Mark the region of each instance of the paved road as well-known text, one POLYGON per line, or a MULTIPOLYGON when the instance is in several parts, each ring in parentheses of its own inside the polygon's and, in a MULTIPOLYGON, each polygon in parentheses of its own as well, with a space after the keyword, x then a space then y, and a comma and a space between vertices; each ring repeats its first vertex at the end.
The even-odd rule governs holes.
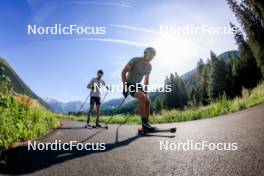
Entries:
POLYGON ((157 125, 161 128, 165 128, 173 126, 177 126, 177 132, 174 134, 168 134, 162 133, 151 136, 140 136, 136 133, 138 126, 129 125, 125 125, 118 130, 118 143, 116 140, 116 125, 111 125, 109 130, 91 129, 86 129, 82 128, 85 123, 64 121, 63 128, 59 129, 37 142, 53 142, 57 139, 63 140, 61 142, 77 141, 85 143, 106 143, 106 151, 89 151, 85 150, 79 151, 75 149, 68 151, 28 151, 26 147, 19 147, 4 154, 9 157, 8 164, 2 164, 0 172, 10 175, 24 174, 37 175, 98 175, 184 175, 254 175, 259 176, 264 174, 264 104, 250 109, 216 118, 171 124, 157 125), (203 151, 197 150, 160 150, 160 141, 167 142, 172 146, 178 143, 185 143, 189 140, 195 142, 208 141, 215 144, 220 143, 237 143, 237 151, 230 150, 226 151, 220 150, 209 150, 208 148, 203 151))

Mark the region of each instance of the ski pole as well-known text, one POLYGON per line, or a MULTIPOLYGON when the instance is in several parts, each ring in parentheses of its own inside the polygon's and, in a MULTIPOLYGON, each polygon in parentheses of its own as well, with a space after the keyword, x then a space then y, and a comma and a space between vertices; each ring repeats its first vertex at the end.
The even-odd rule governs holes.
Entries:
MULTIPOLYGON (((105 124, 105 128, 107 125, 108 124, 109 124, 112 119, 114 115, 113 113, 112 115, 105 124)), ((116 109, 119 110, 122 104, 123 104, 127 97, 125 97, 116 109)))
POLYGON ((128 115, 123 122, 119 124, 116 130, 116 144, 118 141, 118 135, 119 129, 122 125, 126 123, 130 116, 131 115, 128 115))
POLYGON ((87 101, 90 96, 89 94, 81 106, 78 112, 80 112, 87 101))
POLYGON ((105 99, 108 94, 108 91, 107 91, 104 96, 101 104, 103 105, 105 99))
POLYGON ((116 142, 118 142, 118 136, 119 128, 126 123, 130 116, 128 115, 123 122, 119 124, 116 130, 116 142))
MULTIPOLYGON (((102 129, 98 131, 92 135, 85 139, 80 142, 82 143, 92 138, 103 131, 105 129, 102 129)), ((114 114, 111 114, 113 115, 109 118, 104 127, 106 129, 108 129, 107 125, 111 120, 113 118, 114 114)), ((122 101, 117 108, 118 111, 119 109, 126 99, 128 97, 125 97, 122 101)))

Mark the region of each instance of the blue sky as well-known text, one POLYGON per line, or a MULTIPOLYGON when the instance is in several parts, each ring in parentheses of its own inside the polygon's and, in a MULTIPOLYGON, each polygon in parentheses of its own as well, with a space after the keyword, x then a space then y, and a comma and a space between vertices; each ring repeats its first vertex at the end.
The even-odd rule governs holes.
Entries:
MULTIPOLYGON (((90 79, 95 76, 97 69, 103 69, 105 73, 104 78, 108 84, 117 84, 121 82, 120 73, 123 67, 132 57, 141 56, 145 46, 150 45, 156 47, 158 53, 152 64, 151 83, 162 84, 166 75, 175 72, 182 74, 194 68, 199 58, 206 60, 211 49, 217 54, 237 48, 232 35, 173 35, 165 36, 157 34, 150 31, 159 32, 160 25, 183 26, 188 24, 216 26, 228 26, 230 21, 237 24, 235 17, 224 0, 188 0, 184 1, 176 0, 123 0, 115 1, 61 0, 2 0, 0 7, 0 50, 0 56, 6 59, 25 82, 40 96, 44 98, 51 98, 63 101, 83 100, 88 92, 85 87, 90 79), (106 35, 59 35, 27 35, 27 28, 28 24, 42 26, 52 26, 56 24, 68 25, 75 24, 82 26, 106 26, 106 35)), ((107 99, 120 97, 120 94, 112 93, 107 99)))

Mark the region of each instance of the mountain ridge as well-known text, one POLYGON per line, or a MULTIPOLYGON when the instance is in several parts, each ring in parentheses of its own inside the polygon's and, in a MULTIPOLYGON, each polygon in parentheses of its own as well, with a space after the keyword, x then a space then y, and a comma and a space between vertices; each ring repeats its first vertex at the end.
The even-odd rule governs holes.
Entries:
POLYGON ((52 108, 34 92, 30 89, 30 88, 20 77, 15 71, 12 67, 5 59, 0 57, 0 76, 5 76, 10 79, 9 85, 12 87, 13 91, 17 93, 26 95, 34 99, 38 100, 41 105, 50 110, 52 110, 52 108))

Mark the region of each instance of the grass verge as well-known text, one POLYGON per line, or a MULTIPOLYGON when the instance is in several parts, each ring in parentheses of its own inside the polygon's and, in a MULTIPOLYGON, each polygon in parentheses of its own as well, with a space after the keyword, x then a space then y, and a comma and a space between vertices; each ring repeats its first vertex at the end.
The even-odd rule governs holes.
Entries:
MULTIPOLYGON (((263 82, 252 90, 243 89, 242 93, 242 97, 237 97, 231 100, 229 100, 224 96, 207 106, 204 106, 192 108, 186 108, 183 110, 163 110, 160 114, 154 115, 150 117, 150 122, 155 124, 162 123, 180 122, 193 120, 204 119, 213 117, 243 110, 254 106, 259 104, 264 103, 264 82, 263 82)), ((142 119, 137 115, 114 115, 114 116, 111 122, 113 124, 118 124, 122 123, 124 119, 128 116, 130 116, 126 124, 140 124, 142 119)), ((75 117, 77 116, 67 116, 67 119, 81 121, 86 122, 86 116, 75 117)), ((109 119, 109 115, 100 117, 100 122, 105 123, 109 119)))
POLYGON ((0 95, 0 149, 6 149, 10 147, 13 143, 18 142, 25 141, 31 139, 36 139, 46 134, 55 128, 59 126, 60 123, 58 119, 56 114, 50 112, 37 103, 39 102, 25 96, 19 95, 14 96, 12 95, 0 95))

